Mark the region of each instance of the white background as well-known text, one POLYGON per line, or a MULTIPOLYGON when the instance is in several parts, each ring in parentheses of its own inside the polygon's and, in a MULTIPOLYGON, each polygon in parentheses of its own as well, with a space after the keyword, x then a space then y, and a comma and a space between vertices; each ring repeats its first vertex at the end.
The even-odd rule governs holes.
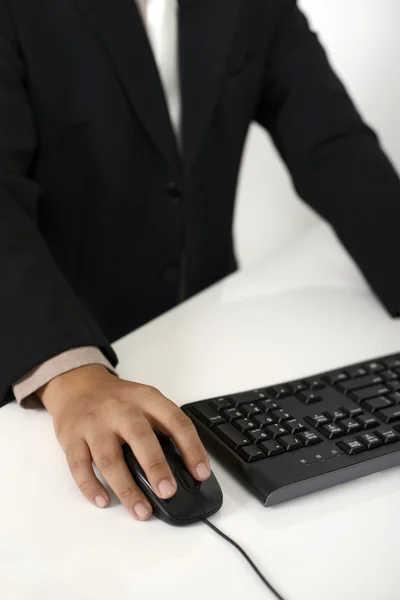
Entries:
MULTIPOLYGON (((398 112, 400 105, 400 34, 400 0, 301 0, 299 4, 310 19, 312 28, 318 33, 336 71, 340 76, 365 119, 378 133, 385 149, 400 172, 400 126, 398 112)), ((290 178, 285 168, 267 135, 260 127, 254 126, 249 135, 239 187, 235 229, 237 253, 241 265, 245 266, 286 243, 298 231, 315 223, 315 216, 297 197, 291 185, 290 178)))

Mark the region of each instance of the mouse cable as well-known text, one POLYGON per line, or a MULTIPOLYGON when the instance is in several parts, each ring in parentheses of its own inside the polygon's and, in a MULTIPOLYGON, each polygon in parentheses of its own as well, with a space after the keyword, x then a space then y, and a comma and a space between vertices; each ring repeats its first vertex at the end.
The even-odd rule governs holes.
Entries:
POLYGON ((283 598, 274 588, 263 575, 245 551, 241 547, 241 546, 225 534, 206 518, 201 520, 206 524, 224 539, 234 546, 243 556, 254 570, 263 582, 270 590, 275 595, 278 600, 284 600, 283 598))

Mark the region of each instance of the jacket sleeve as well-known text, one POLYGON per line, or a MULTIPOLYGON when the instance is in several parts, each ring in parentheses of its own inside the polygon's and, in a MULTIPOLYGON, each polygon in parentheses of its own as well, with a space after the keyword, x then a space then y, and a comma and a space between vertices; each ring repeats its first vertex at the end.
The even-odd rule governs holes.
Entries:
POLYGON ((97 346, 114 366, 118 361, 108 341, 58 269, 44 239, 37 228, 36 211, 41 192, 38 185, 28 175, 37 147, 37 135, 25 88, 26 76, 13 23, 5 0, 0 0, 0 321, 1 343, 0 378, 0 406, 12 398, 12 384, 36 366, 69 349, 85 346, 97 346))
POLYGON ((294 186, 299 196, 331 224, 343 244, 356 261, 367 280, 392 316, 397 316, 400 305, 400 279, 397 275, 398 257, 398 235, 400 219, 400 180, 394 168, 381 148, 377 136, 362 119, 343 85, 331 68, 327 56, 316 35, 311 31, 304 14, 298 9, 295 0, 280 0, 279 5, 281 11, 265 64, 264 80, 255 119, 267 129, 290 172, 294 186))

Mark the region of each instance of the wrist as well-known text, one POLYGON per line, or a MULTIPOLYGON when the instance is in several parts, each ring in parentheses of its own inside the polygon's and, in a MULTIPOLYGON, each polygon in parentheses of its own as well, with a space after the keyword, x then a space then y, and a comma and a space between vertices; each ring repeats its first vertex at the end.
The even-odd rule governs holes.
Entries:
POLYGON ((103 385, 116 376, 110 373, 107 368, 101 365, 93 364, 79 367, 57 376, 36 391, 36 394, 50 413, 54 415, 55 411, 66 402, 73 400, 77 395, 83 394, 103 385))

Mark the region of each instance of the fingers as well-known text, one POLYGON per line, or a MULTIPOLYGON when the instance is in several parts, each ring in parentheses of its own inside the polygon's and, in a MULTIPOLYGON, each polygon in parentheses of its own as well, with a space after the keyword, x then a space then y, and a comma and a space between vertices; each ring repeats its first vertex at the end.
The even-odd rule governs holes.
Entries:
POLYGON ((60 411, 54 424, 57 436, 66 454, 71 472, 82 493, 94 504, 103 508, 109 504, 108 492, 95 475, 92 465, 92 459, 123 505, 139 520, 146 520, 152 513, 152 506, 132 477, 124 458, 121 446, 121 439, 126 441, 142 467, 151 486, 159 497, 165 499, 172 497, 176 491, 177 485, 159 442, 152 428, 153 425, 173 438, 190 472, 199 481, 207 480, 211 472, 207 453, 193 424, 183 411, 153 387, 121 382, 115 383, 117 389, 111 397, 105 395, 99 404, 98 391, 96 387, 95 402, 85 396, 81 403, 77 403, 69 410, 60 411))
POLYGON ((66 448, 65 452, 67 461, 72 475, 76 483, 83 494, 90 502, 101 508, 105 508, 109 503, 109 496, 103 485, 99 481, 95 475, 92 466, 92 457, 89 449, 87 445, 83 440, 79 440, 78 442, 66 448))
POLYGON ((151 486, 159 497, 165 499, 170 498, 176 491, 177 485, 157 438, 148 420, 142 415, 136 412, 133 412, 121 420, 121 425, 119 429, 120 435, 129 445, 144 471, 151 486))
POLYGON ((187 468, 196 479, 200 481, 206 480, 210 476, 211 472, 209 459, 207 453, 193 424, 189 418, 180 408, 167 398, 163 397, 163 402, 159 402, 155 410, 150 414, 145 413, 151 423, 167 433, 173 438, 186 463, 187 468))
POLYGON ((118 437, 113 433, 107 433, 103 434, 97 434, 95 438, 88 441, 92 456, 95 463, 107 482, 121 502, 131 513, 134 517, 140 520, 145 520, 149 518, 152 512, 152 508, 149 502, 140 489, 135 483, 123 457, 121 446, 118 437))

